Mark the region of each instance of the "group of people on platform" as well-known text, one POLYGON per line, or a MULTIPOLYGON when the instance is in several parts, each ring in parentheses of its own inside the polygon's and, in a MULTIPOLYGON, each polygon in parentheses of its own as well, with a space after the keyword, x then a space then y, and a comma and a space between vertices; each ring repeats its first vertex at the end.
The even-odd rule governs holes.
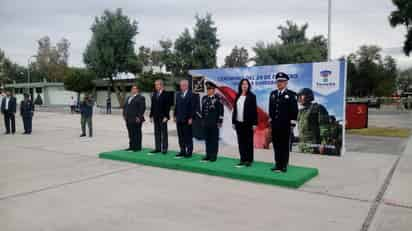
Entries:
MULTIPOLYGON (((10 91, 7 90, 4 95, 1 91, 0 94, 0 108, 4 118, 4 122, 6 131, 5 134, 7 135, 11 134, 15 134, 16 130, 16 123, 15 119, 17 110, 17 101, 10 91)), ((22 118, 23 126, 24 130, 23 135, 30 135, 32 132, 32 120, 34 113, 35 108, 34 104, 30 98, 29 94, 25 93, 23 99, 20 104, 20 114, 22 118)))
MULTIPOLYGON (((168 150, 168 131, 167 127, 171 107, 175 98, 175 109, 173 115, 173 119, 176 123, 180 151, 175 158, 192 158, 193 146, 192 126, 195 118, 200 119, 204 132, 204 137, 206 149, 206 153, 202 161, 213 162, 217 160, 219 145, 219 130, 222 126, 224 115, 224 108, 219 96, 215 93, 216 85, 212 82, 206 82, 207 94, 202 97, 200 108, 196 95, 189 90, 189 81, 185 80, 180 81, 180 90, 175 97, 165 90, 163 80, 155 80, 155 90, 151 96, 150 120, 154 125, 155 148, 150 154, 162 153, 166 154, 168 150)), ((296 124, 298 113, 297 93, 287 89, 289 76, 281 71, 276 76, 277 89, 271 92, 269 103, 269 121, 272 127, 272 138, 275 160, 275 164, 271 170, 275 172, 287 172, 291 139, 291 132, 296 124)), ((254 159, 254 131, 258 122, 257 103, 255 94, 253 94, 249 80, 243 78, 239 84, 238 93, 235 100, 232 116, 232 123, 237 135, 240 157, 240 163, 235 167, 250 167, 254 159)), ((140 95, 136 84, 131 90, 131 95, 125 100, 123 115, 127 127, 129 138, 129 148, 125 150, 139 152, 142 148, 142 125, 145 120, 144 115, 146 108, 144 96, 140 95)))

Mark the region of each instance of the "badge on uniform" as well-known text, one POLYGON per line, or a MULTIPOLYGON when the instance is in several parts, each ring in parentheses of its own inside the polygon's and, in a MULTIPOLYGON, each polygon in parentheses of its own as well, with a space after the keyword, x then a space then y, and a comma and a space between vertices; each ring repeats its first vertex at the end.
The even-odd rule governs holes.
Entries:
POLYGON ((289 99, 289 95, 285 95, 285 97, 284 95, 285 99, 289 99))

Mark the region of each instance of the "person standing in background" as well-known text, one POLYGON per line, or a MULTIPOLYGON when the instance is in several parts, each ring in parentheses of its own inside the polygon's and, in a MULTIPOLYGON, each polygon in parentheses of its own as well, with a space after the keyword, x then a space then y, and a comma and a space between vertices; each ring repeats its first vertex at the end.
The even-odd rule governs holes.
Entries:
POLYGON ((131 89, 131 94, 126 100, 124 104, 123 113, 123 117, 126 123, 129 139, 129 148, 125 151, 132 151, 136 152, 142 150, 142 133, 141 129, 142 125, 145 120, 144 115, 146 109, 145 100, 144 96, 139 94, 139 90, 137 85, 133 85, 131 89))
POLYGON ((76 98, 75 100, 73 96, 72 95, 69 101, 70 111, 72 114, 76 112, 75 111, 77 103, 76 98))
POLYGON ((93 135, 92 119, 93 111, 93 102, 91 98, 87 95, 83 98, 85 99, 80 103, 81 125, 82 134, 81 132, 80 138, 86 136, 86 125, 87 125, 89 132, 89 137, 92 137, 93 135))
POLYGON ((4 120, 6 129, 6 133, 4 134, 14 134, 16 130, 15 122, 15 118, 16 108, 17 107, 16 102, 16 98, 12 95, 10 91, 8 91, 10 90, 6 91, 6 95, 3 99, 1 105, 1 111, 4 116, 4 120))
POLYGON ((112 113, 111 110, 112 109, 111 102, 111 97, 109 96, 106 101, 106 114, 111 114, 112 113))
POLYGON ((277 172, 286 173, 289 159, 291 136, 291 132, 296 125, 298 110, 297 98, 296 93, 288 89, 287 88, 289 77, 286 73, 280 72, 275 75, 276 80, 277 90, 271 91, 269 102, 269 122, 271 123, 272 133, 272 141, 274 150, 275 164, 271 170, 277 172))
POLYGON ((168 92, 164 90, 164 84, 162 80, 155 80, 155 93, 154 91, 151 98, 150 121, 154 123, 155 143, 155 149, 150 153, 157 153, 162 152, 160 153, 166 154, 168 149, 168 131, 167 124, 170 118, 170 110, 172 102, 172 98, 168 92))
POLYGON ((34 113, 35 108, 33 103, 28 94, 26 92, 24 95, 24 99, 20 104, 20 114, 22 118, 23 122, 24 132, 23 134, 28 135, 30 135, 32 131, 32 120, 34 113))
POLYGON ((195 115, 195 105, 194 98, 192 93, 189 89, 189 84, 188 80, 180 80, 180 91, 176 95, 176 101, 174 113, 174 119, 176 123, 177 129, 180 152, 175 156, 178 158, 189 158, 192 156, 193 148, 193 140, 192 127, 193 119, 195 115))
POLYGON ((251 91, 251 87, 250 82, 246 79, 242 79, 239 84, 238 93, 235 100, 234 107, 232 115, 232 124, 236 131, 237 135, 240 157, 240 162, 236 167, 241 167, 245 166, 248 167, 252 164, 254 157, 254 145, 253 141, 254 133, 254 128, 257 124, 258 119, 257 110, 257 106, 256 97, 251 91))

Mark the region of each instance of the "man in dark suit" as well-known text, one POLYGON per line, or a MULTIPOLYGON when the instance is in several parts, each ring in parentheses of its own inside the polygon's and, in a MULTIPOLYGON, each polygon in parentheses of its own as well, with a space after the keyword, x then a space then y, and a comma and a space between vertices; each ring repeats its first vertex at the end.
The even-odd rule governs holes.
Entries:
POLYGON ((24 94, 24 99, 20 104, 20 114, 22 117, 23 122, 24 132, 23 134, 28 135, 30 135, 32 131, 32 120, 34 113, 34 105, 32 101, 27 93, 24 94))
POLYGON ((155 149, 150 153, 157 153, 161 152, 166 155, 168 148, 168 131, 167 124, 170 117, 170 109, 172 102, 172 97, 168 92, 164 90, 164 85, 162 80, 155 80, 155 93, 154 91, 151 98, 150 121, 154 123, 155 145, 155 149))
POLYGON ((189 84, 188 80, 180 80, 180 91, 176 95, 176 101, 174 113, 174 119, 176 122, 180 152, 175 156, 178 158, 191 158, 193 150, 193 145, 192 124, 196 109, 195 107, 196 105, 195 100, 192 93, 189 89, 189 84))
POLYGON ((269 120, 271 124, 272 132, 272 140, 275 158, 275 165, 272 169, 272 171, 286 173, 289 160, 290 145, 291 139, 291 132, 296 123, 298 111, 297 97, 295 92, 287 89, 287 86, 289 78, 287 74, 280 72, 276 74, 277 89, 271 92, 269 103, 269 120))
POLYGON ((1 112, 3 113, 4 117, 5 124, 6 130, 6 134, 14 134, 16 129, 15 124, 15 120, 16 106, 17 108, 16 102, 16 98, 12 95, 10 91, 6 91, 6 95, 3 99, 1 105, 1 112), (11 130, 10 127, 10 123, 11 125, 11 130))
POLYGON ((142 133, 141 128, 144 121, 145 121, 144 116, 145 109, 146 109, 144 96, 140 95, 138 87, 135 84, 131 89, 131 94, 126 100, 124 104, 123 114, 126 124, 128 130, 129 140, 129 147, 126 151, 140 151, 142 148, 142 133))
POLYGON ((217 160, 218 149, 219 137, 219 129, 222 125, 224 116, 224 109, 219 97, 215 95, 215 91, 216 85, 211 82, 206 82, 207 91, 207 95, 202 98, 202 108, 201 112, 202 120, 202 124, 204 128, 205 135, 206 155, 203 159, 203 161, 208 161, 213 162, 217 160))

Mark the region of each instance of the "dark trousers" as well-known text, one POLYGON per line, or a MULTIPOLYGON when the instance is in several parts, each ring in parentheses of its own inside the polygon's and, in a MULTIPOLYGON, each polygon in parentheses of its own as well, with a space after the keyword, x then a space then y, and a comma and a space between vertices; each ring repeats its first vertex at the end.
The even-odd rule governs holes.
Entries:
POLYGON ((253 139, 254 135, 253 130, 253 126, 251 125, 240 122, 237 122, 235 125, 237 136, 238 143, 240 156, 240 161, 243 162, 253 162, 254 156, 254 148, 253 139))
POLYGON ((22 117, 23 123, 23 125, 25 133, 26 133, 30 134, 32 131, 32 116, 24 116, 22 117))
POLYGON ((81 126, 82 134, 86 135, 86 125, 88 126, 89 132, 89 136, 92 137, 93 135, 93 134, 92 117, 90 116, 81 116, 81 126))
POLYGON ((141 123, 127 123, 127 127, 129 139, 129 148, 135 151, 140 151, 142 147, 142 138, 141 123))
POLYGON ((177 128, 178 138, 180 149, 180 153, 181 153, 187 156, 191 156, 193 151, 193 140, 192 129, 192 125, 189 125, 186 120, 186 122, 177 122, 177 128))
POLYGON ((290 144, 291 132, 291 128, 287 127, 288 128, 273 128, 272 126, 272 140, 274 151, 276 167, 282 169, 286 169, 288 165, 289 160, 290 144))
POLYGON ((111 114, 112 113, 111 108, 111 104, 107 104, 106 107, 106 114, 111 114))
POLYGON ((75 111, 75 106, 73 105, 71 105, 70 108, 71 113, 74 113, 75 111))
POLYGON ((15 122, 15 115, 14 113, 10 113, 7 111, 5 111, 4 116, 4 120, 6 129, 6 133, 10 133, 11 130, 11 133, 15 133, 16 129, 15 122), (10 130, 10 126, 11 124, 11 128, 10 130))
POLYGON ((216 126, 206 126, 204 129, 205 136, 206 152, 206 157, 210 160, 216 160, 217 158, 218 151, 219 135, 219 129, 216 124, 216 126))
POLYGON ((155 150, 165 152, 167 152, 168 148, 168 133, 167 122, 163 122, 162 120, 164 120, 161 118, 153 118, 154 127, 155 139, 155 150))

